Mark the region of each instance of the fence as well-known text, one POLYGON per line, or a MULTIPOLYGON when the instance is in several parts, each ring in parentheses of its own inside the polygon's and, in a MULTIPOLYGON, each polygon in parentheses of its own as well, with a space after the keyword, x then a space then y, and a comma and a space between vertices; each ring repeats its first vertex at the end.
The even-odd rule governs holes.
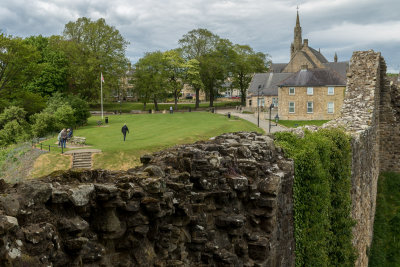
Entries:
POLYGON ((32 147, 37 147, 37 144, 40 144, 40 150, 49 150, 47 151, 51 152, 51 148, 53 148, 53 152, 56 149, 61 149, 61 153, 62 155, 64 151, 64 147, 63 146, 49 145, 45 145, 41 142, 48 139, 46 138, 34 138, 31 143, 32 145, 32 147))

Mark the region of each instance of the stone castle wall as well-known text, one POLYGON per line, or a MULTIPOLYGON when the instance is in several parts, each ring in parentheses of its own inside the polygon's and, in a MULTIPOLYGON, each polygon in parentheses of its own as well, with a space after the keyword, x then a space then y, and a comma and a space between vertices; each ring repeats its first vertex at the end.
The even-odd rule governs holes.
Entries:
POLYGON ((0 266, 205 266, 294 266, 293 205, 292 193, 294 170, 293 161, 285 158, 280 148, 275 148, 272 138, 252 133, 224 134, 211 141, 176 147, 156 154, 151 157, 143 157, 144 166, 126 171, 115 172, 99 170, 78 172, 70 171, 57 173, 39 180, 28 181, 11 186, 0 180, 0 266))
POLYGON ((386 64, 380 53, 371 51, 354 52, 351 58, 344 103, 341 117, 324 125, 324 127, 339 126, 344 127, 352 136, 352 216, 357 221, 353 231, 353 243, 359 255, 355 266, 368 266, 368 252, 370 248, 373 236, 373 226, 375 214, 378 176, 381 171, 400 171, 400 140, 399 133, 400 110, 399 106, 400 94, 397 88, 389 86, 386 76, 386 64))

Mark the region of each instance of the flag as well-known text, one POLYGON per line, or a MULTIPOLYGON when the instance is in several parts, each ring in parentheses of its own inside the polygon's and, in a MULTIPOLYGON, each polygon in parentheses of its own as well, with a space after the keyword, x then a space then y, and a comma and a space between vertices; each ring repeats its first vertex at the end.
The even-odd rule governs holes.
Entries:
POLYGON ((104 78, 102 74, 102 71, 101 74, 101 82, 105 83, 104 82, 104 78))

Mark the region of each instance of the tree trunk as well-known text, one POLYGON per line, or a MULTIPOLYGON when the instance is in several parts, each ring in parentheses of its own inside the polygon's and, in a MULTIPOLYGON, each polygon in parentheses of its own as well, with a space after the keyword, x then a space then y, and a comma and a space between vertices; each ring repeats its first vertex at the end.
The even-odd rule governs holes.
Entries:
POLYGON ((158 108, 158 104, 155 96, 153 99, 155 110, 158 111, 159 109, 158 108))
POLYGON ((199 104, 200 102, 199 97, 199 93, 200 89, 199 88, 195 88, 196 100, 195 105, 195 109, 199 108, 199 104))
POLYGON ((146 104, 148 103, 144 102, 143 103, 143 110, 146 110, 146 104))
POLYGON ((214 89, 211 89, 209 95, 209 97, 210 105, 208 106, 213 107, 214 97, 214 89))
POLYGON ((178 95, 177 97, 178 93, 177 95, 177 90, 174 91, 174 96, 175 110, 177 110, 177 109, 178 95))
POLYGON ((241 103, 242 106, 246 106, 246 89, 242 89, 244 90, 241 89, 241 103))

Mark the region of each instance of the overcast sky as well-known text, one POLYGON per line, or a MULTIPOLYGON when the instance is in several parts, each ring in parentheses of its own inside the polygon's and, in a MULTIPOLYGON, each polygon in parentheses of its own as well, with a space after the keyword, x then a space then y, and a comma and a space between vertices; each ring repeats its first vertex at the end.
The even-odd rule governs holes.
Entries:
POLYGON ((252 0, 112 0, 0 0, 0 29, 7 34, 23 37, 40 34, 46 36, 62 34, 65 24, 84 16, 92 19, 105 18, 108 24, 116 27, 130 44, 127 48, 127 57, 134 63, 146 52, 176 48, 182 35, 193 29, 206 28, 223 38, 230 39, 233 43, 250 45, 257 51, 268 53, 275 63, 288 62, 290 54, 289 48, 292 41, 296 15, 296 6, 299 5, 300 21, 304 38, 308 38, 310 47, 320 50, 329 61, 333 61, 334 52, 338 53, 339 62, 349 60, 353 51, 374 49, 383 53, 390 72, 398 72, 400 68, 400 0, 252 0))

